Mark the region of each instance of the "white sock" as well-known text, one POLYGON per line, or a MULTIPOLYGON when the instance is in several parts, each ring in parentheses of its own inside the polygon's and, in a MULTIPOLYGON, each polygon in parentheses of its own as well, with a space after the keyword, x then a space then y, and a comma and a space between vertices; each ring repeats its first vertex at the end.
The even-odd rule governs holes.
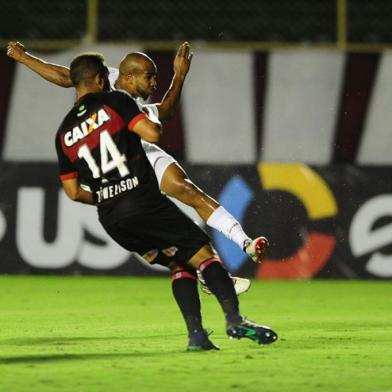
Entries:
POLYGON ((244 245, 245 240, 250 239, 243 230, 241 225, 224 207, 220 206, 211 214, 206 223, 211 227, 222 233, 224 235, 230 240, 234 242, 242 249, 244 245))

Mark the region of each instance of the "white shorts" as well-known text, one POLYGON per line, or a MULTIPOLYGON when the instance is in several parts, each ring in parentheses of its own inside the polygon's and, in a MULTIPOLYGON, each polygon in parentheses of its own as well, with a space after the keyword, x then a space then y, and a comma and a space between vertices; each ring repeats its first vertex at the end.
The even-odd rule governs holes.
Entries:
POLYGON ((142 140, 142 146, 146 153, 148 159, 154 171, 158 181, 159 186, 161 185, 161 181, 164 173, 168 166, 172 164, 172 163, 176 163, 176 160, 156 145, 142 140))

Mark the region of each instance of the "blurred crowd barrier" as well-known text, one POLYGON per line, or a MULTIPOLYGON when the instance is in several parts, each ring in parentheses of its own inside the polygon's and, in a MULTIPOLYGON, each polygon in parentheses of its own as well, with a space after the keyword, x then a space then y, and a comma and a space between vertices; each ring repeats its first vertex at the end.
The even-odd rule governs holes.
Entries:
MULTIPOLYGON (((192 43, 194 56, 174 118, 169 123, 165 123, 161 146, 177 158, 193 164, 255 164, 260 161, 297 162, 320 165, 343 163, 366 165, 392 165, 392 139, 390 135, 392 119, 392 53, 343 53, 334 49, 305 50, 307 49, 263 51, 203 49, 192 43)), ((0 157, 7 161, 56 161, 53 139, 60 122, 74 102, 74 88, 65 89, 49 83, 23 65, 15 62, 0 53, 0 63, 5 64, 0 81, 0 157)), ((145 50, 142 45, 91 45, 49 53, 32 51, 37 55, 52 63, 68 65, 73 57, 84 51, 96 51, 104 54, 109 65, 116 67, 127 52, 145 50)), ((158 89, 151 102, 160 102, 172 79, 174 50, 151 50, 147 52, 155 61, 158 68, 158 89)))
POLYGON ((245 1, 231 0, 161 0, 156 2, 112 0, 69 0, 57 1, 43 0, 39 1, 21 0, 15 1, 1 0, 0 27, 0 39, 3 43, 10 39, 19 39, 30 40, 37 48, 74 46, 75 42, 87 39, 96 42, 153 41, 159 46, 175 41, 184 40, 198 40, 223 44, 247 43, 256 46, 265 46, 283 44, 332 45, 344 48, 348 45, 354 44, 365 47, 392 43, 392 33, 390 25, 392 13, 392 3, 387 0, 332 0, 326 1, 316 0, 249 0, 245 1))

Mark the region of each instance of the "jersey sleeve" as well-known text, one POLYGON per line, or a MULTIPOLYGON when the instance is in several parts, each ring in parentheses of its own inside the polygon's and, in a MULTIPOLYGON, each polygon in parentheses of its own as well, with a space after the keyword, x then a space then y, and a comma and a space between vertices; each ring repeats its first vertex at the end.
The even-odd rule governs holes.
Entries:
POLYGON ((135 100, 126 92, 122 90, 118 90, 112 93, 112 103, 116 110, 121 116, 124 120, 129 130, 132 130, 135 125, 141 120, 147 117, 146 113, 140 110, 135 100))
POLYGON ((159 115, 158 104, 147 104, 143 106, 144 111, 146 111, 148 118, 152 121, 156 123, 160 123, 159 119, 159 115))
POLYGON ((59 168, 59 173, 61 181, 63 181, 78 177, 78 172, 70 160, 65 154, 63 150, 60 138, 60 134, 57 134, 55 143, 58 160, 59 168))

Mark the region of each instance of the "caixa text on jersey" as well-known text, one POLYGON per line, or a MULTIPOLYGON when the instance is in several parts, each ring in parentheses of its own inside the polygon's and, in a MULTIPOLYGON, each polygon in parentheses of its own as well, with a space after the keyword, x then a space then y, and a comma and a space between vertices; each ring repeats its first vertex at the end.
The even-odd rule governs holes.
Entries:
POLYGON ((139 185, 139 181, 136 175, 134 177, 122 180, 117 184, 110 185, 103 187, 96 191, 97 198, 97 202, 100 203, 105 200, 112 198, 126 191, 133 189, 139 185))

